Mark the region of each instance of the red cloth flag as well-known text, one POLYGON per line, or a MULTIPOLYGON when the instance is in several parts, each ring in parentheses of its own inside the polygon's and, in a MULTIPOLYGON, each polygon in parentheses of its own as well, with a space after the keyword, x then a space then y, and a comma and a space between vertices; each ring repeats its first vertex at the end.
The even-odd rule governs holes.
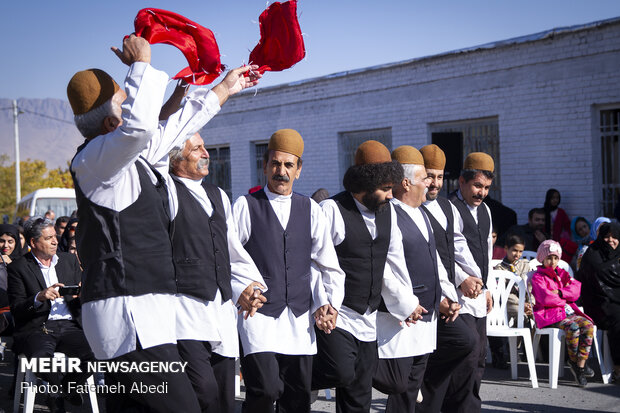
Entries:
POLYGON ((296 13, 297 5, 297 0, 290 0, 285 3, 275 2, 262 12, 259 19, 261 37, 258 44, 252 51, 249 58, 250 64, 259 65, 258 72, 271 71, 281 71, 289 68, 304 58, 305 54, 305 47, 296 13))
POLYGON ((189 66, 182 70, 174 76, 174 80, 182 78, 185 82, 196 85, 205 85, 210 83, 218 77, 223 70, 218 46, 212 31, 178 14, 166 10, 151 8, 139 10, 134 22, 136 35, 145 38, 150 44, 165 43, 176 47, 181 50, 188 62, 189 66))

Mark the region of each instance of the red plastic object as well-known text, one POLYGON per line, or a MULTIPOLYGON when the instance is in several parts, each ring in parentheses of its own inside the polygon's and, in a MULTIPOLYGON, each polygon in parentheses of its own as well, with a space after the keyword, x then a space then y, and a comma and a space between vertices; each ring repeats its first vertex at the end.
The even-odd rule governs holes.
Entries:
POLYGON ((305 57, 305 48, 303 38, 297 17, 297 0, 290 0, 283 3, 277 2, 273 3, 260 15, 259 20, 261 37, 258 43, 251 53, 249 60, 250 64, 260 65, 258 71, 262 74, 266 71, 281 71, 291 67, 305 57))
POLYGON ((178 14, 166 10, 151 8, 145 8, 138 12, 134 23, 136 35, 144 38, 151 44, 163 43, 177 47, 187 59, 189 66, 182 70, 174 76, 174 79, 182 78, 185 82, 196 85, 205 85, 210 83, 222 73, 223 69, 220 59, 219 48, 212 31, 178 14))

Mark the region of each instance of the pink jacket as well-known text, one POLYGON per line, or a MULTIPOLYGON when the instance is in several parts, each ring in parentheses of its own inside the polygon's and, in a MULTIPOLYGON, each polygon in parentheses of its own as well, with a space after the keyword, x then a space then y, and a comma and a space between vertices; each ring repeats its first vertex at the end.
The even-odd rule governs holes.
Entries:
POLYGON ((588 319, 591 321, 590 317, 584 314, 575 304, 580 295, 581 283, 573 278, 564 270, 556 266, 556 272, 549 268, 545 268, 541 264, 533 275, 531 280, 532 288, 532 293, 535 297, 534 314, 535 321, 538 328, 543 328, 560 321, 566 318, 565 304, 568 303, 575 313, 588 319), (555 294, 550 291, 557 290, 562 294, 555 294))

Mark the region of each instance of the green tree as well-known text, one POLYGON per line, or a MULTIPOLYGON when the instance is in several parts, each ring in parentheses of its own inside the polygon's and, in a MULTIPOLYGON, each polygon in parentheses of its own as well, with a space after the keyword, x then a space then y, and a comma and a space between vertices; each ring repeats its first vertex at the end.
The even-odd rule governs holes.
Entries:
MULTIPOLYGON (((49 187, 73 188, 73 182, 68 167, 65 169, 59 168, 48 170, 45 161, 28 159, 20 162, 20 169, 21 191, 22 196, 26 195, 38 189, 49 187)), ((0 214, 5 214, 12 216, 15 209, 16 202, 15 183, 15 162, 10 163, 9 156, 3 153, 0 157, 0 214)))

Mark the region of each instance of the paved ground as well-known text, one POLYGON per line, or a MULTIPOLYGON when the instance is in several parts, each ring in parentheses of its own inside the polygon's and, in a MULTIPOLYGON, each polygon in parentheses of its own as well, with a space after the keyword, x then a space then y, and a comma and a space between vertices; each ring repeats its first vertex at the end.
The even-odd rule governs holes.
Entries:
MULTIPOLYGON (((515 381, 510 380, 510 372, 506 370, 498 370, 488 366, 484 378, 482 386, 483 412, 524 412, 561 413, 620 412, 620 386, 602 384, 598 375, 584 390, 574 384, 567 369, 565 379, 560 379, 558 389, 550 389, 547 381, 548 369, 546 365, 538 364, 537 369, 540 388, 531 389, 526 365, 522 363, 519 367, 519 379, 515 381)), ((5 360, 0 363, 0 412, 4 409, 7 413, 12 411, 12 394, 8 394, 12 383, 13 371, 13 354, 7 350, 5 360)), ((326 400, 324 392, 320 392, 319 398, 312 406, 312 412, 335 412, 334 400, 326 400)), ((384 412, 386 396, 374 390, 371 412, 384 412)), ((46 412, 43 395, 38 395, 35 412, 46 412)), ((67 410, 73 413, 90 412, 90 407, 87 400, 84 407, 67 410)), ((103 399, 99 398, 101 411, 105 412, 103 399)), ((237 412, 241 412, 241 398, 237 402, 237 412)))

